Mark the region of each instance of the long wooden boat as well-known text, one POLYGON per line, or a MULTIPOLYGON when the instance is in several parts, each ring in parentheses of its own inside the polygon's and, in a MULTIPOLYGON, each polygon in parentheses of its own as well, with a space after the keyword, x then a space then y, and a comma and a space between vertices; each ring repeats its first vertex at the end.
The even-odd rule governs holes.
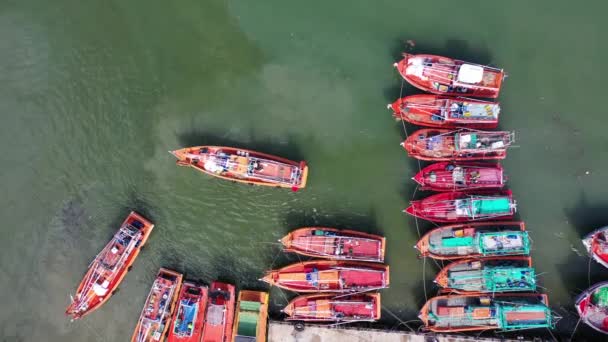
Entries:
POLYGON ((284 252, 292 252, 307 256, 338 260, 347 260, 377 262, 383 262, 385 253, 385 238, 380 236, 361 232, 324 227, 304 227, 291 232, 281 239, 280 241, 284 247, 284 252))
POLYGON ((348 261, 320 260, 314 260, 290 265, 277 270, 268 271, 264 278, 261 280, 275 286, 296 292, 338 292, 342 293, 370 291, 389 287, 389 266, 375 263, 371 263, 348 261))
POLYGON ((171 152, 178 160, 177 165, 192 167, 209 175, 223 179, 249 184, 289 188, 295 191, 306 186, 308 167, 304 161, 298 162, 267 154, 245 149, 220 146, 197 146, 176 150, 171 152))
POLYGON ((91 263, 65 312, 73 319, 78 319, 97 309, 111 297, 131 267, 148 238, 155 225, 135 212, 131 212, 122 224, 117 232, 110 241, 91 263))
POLYGON ((338 296, 334 294, 314 294, 298 296, 288 303, 286 307, 281 311, 288 316, 285 320, 291 320, 321 322, 337 322, 341 323, 354 322, 372 322, 381 318, 381 302, 379 293, 363 293, 359 294, 338 296))
POLYGON ((582 241, 589 254, 595 261, 608 268, 608 226, 597 229, 586 236, 585 236, 582 241))
POLYGON ((498 103, 461 97, 456 98, 447 96, 434 95, 428 94, 422 94, 403 97, 386 106, 393 111, 393 116, 398 120, 404 120, 412 124, 429 127, 446 128, 458 128, 463 127, 481 129, 495 129, 498 125, 500 107, 498 103))
POLYGON ((209 292, 206 316, 203 332, 202 342, 226 342, 231 341, 235 309, 235 286, 230 284, 214 281, 209 288, 209 292))
POLYGON ((205 319, 206 306, 208 298, 208 288, 205 286, 200 286, 190 282, 184 282, 179 293, 177 310, 175 310, 171 323, 167 338, 167 342, 199 342, 202 335, 203 326, 205 319))
POLYGON ((575 306, 582 322, 583 322, 601 333, 608 334, 608 281, 604 281, 596 284, 579 295, 576 299, 575 306))
POLYGON ((427 232, 417 243, 415 247, 419 252, 421 257, 430 257, 435 259, 450 260, 468 258, 493 257, 500 256, 529 255, 531 242, 525 228, 524 222, 512 221, 510 222, 489 222, 458 224, 439 227, 427 232))
POLYGON ((231 342, 265 342, 267 338, 267 325, 269 297, 267 292, 242 290, 239 293, 231 342))
POLYGON ((456 163, 450 162, 438 162, 430 165, 424 168, 412 178, 413 180, 420 185, 421 190, 442 191, 466 191, 484 189, 498 189, 504 187, 507 178, 504 174, 502 166, 498 164, 467 162, 456 163))
POLYGON ((511 146, 514 140, 514 133, 506 131, 479 131, 467 129, 452 130, 444 129, 420 129, 412 134, 401 144, 411 157, 422 160, 433 161, 464 161, 505 159, 508 147, 511 146))
POLYGON ((404 59, 394 65, 405 80, 412 85, 420 89, 434 94, 456 96, 469 96, 489 98, 498 98, 503 80, 506 76, 504 70, 445 57, 426 54, 403 54, 404 59))
POLYGON ((548 298, 545 294, 525 293, 512 293, 504 294, 499 293, 491 295, 475 294, 438 296, 427 301, 421 310, 419 316, 428 330, 435 332, 463 332, 468 331, 501 330, 508 331, 541 328, 553 328, 555 322, 551 311, 548 305, 548 298))
POLYGON ((452 293, 464 293, 468 292, 481 293, 514 292, 532 292, 536 291, 536 276, 534 268, 532 268, 532 259, 529 257, 517 256, 510 256, 506 257, 499 257, 484 259, 467 259, 454 262, 443 268, 438 274, 434 281, 437 285, 441 287, 443 292, 452 293))
POLYGON ((161 268, 158 273, 147 298, 141 313, 136 327, 131 339, 132 342, 149 342, 164 341, 166 335, 170 325, 173 312, 178 299, 183 276, 177 272, 161 268))
POLYGON ((463 222, 512 218, 516 210, 516 204, 512 197, 510 189, 505 191, 490 191, 478 192, 473 194, 465 192, 450 192, 435 194, 421 200, 411 201, 411 205, 405 209, 405 213, 427 220, 435 222, 463 222))

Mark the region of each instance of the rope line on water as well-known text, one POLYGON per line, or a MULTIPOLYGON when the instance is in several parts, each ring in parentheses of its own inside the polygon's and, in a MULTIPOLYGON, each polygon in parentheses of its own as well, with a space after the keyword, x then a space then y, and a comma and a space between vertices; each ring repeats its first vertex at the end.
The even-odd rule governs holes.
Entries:
POLYGON ((415 332, 407 323, 399 318, 399 317, 386 307, 382 305, 382 309, 389 313, 392 316, 398 321, 402 324, 406 326, 410 331, 415 332))

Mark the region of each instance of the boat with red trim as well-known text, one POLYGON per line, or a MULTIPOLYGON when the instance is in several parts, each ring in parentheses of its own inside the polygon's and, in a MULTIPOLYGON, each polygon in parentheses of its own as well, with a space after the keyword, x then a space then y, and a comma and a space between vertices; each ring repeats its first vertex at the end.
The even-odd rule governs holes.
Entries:
POLYGON ((275 270, 268 271, 262 280, 267 283, 278 287, 296 292, 339 292, 343 293, 352 292, 362 292, 375 290, 389 287, 389 266, 383 264, 349 261, 321 260, 310 261, 297 263, 275 270))
POLYGON ((481 129, 492 129, 498 126, 500 107, 498 103, 480 100, 461 97, 454 98, 454 97, 426 94, 420 94, 403 97, 386 106, 393 111, 393 116, 398 120, 404 120, 412 124, 429 127, 444 128, 458 128, 463 127, 481 129))
POLYGON ((178 160, 177 165, 192 167, 206 174, 223 179, 248 184, 289 188, 296 191, 305 187, 308 173, 308 167, 304 161, 298 162, 263 153, 245 149, 220 146, 198 146, 180 149, 171 152, 178 160))
POLYGON ((291 232, 279 240, 284 247, 284 252, 292 252, 307 256, 338 260, 347 260, 377 262, 384 262, 386 238, 380 236, 356 231, 324 227, 304 227, 291 232))
POLYGON ((206 306, 208 298, 208 288, 205 286, 200 286, 190 282, 184 282, 182 286, 178 299, 177 310, 175 310, 167 337, 167 342, 199 342, 201 338, 205 316, 206 306))
POLYGON ((335 294, 312 294, 299 296, 290 301, 286 307, 281 311, 288 316, 285 320, 290 320, 320 322, 335 322, 342 323, 365 322, 374 322, 381 318, 381 302, 379 293, 363 293, 360 294, 336 296, 335 294))
POLYGON ((487 98, 497 98, 506 74, 503 69, 472 63, 441 56, 426 54, 411 54, 403 53, 404 58, 394 65, 405 80, 415 87, 434 94, 454 96, 469 96, 487 98))
POLYGON ((206 315, 201 342, 227 342, 231 340, 235 310, 235 286, 230 284, 214 281, 209 288, 207 308, 206 309, 206 315))
POLYGON ((605 267, 608 267, 608 226, 597 229, 586 236, 585 236, 582 241, 586 249, 589 254, 595 261, 599 263, 605 267))
POLYGON ((450 130, 448 129, 420 129, 409 136, 401 145, 407 151, 409 156, 417 159, 431 161, 461 161, 506 159, 507 149, 514 143, 514 133, 506 131, 482 131, 467 129, 450 130))
POLYGON ((504 187, 507 179, 500 164, 465 162, 438 162, 430 165, 424 168, 412 178, 415 182, 419 184, 421 190, 428 190, 441 192, 448 191, 467 191, 483 189, 499 189, 504 187))
POLYGON ((582 322, 588 325, 597 331, 608 335, 608 281, 604 281, 596 284, 586 290, 577 297, 575 302, 575 306, 582 322))
POLYGON ((145 244, 153 228, 154 224, 135 212, 131 212, 121 225, 119 229, 110 241, 91 263, 76 291, 70 304, 64 312, 74 320, 78 319, 90 313, 98 308, 112 296, 131 267, 145 244))

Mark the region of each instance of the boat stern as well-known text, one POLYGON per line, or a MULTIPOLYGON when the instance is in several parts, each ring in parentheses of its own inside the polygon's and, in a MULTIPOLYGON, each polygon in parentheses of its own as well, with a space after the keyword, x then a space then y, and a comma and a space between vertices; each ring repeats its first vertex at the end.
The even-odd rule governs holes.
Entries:
POLYGON ((300 179, 298 183, 294 188, 301 189, 305 188, 307 184, 307 180, 309 169, 307 164, 305 161, 301 161, 299 165, 299 166, 301 170, 301 174, 300 179))

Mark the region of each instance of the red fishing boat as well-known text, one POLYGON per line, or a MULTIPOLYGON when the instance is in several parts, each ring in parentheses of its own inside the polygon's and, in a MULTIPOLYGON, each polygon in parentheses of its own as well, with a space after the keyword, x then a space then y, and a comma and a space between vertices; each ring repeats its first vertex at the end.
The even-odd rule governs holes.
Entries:
POLYGON ((393 111, 393 116, 398 120, 404 120, 413 124, 422 126, 442 128, 457 128, 462 127, 482 129, 492 129, 498 126, 500 107, 498 103, 460 97, 457 98, 427 94, 406 96, 386 106, 393 111))
POLYGON ((433 195, 421 200, 411 201, 411 205, 403 211, 409 214, 423 219, 435 222, 461 222, 498 219, 510 218, 514 216, 516 209, 516 204, 512 197, 510 190, 492 192, 488 191, 472 194, 464 192, 457 192, 441 193, 433 195))
POLYGON ((435 332, 457 332, 495 330, 513 331, 526 329, 543 328, 550 329, 554 327, 556 320, 548 306, 548 298, 545 294, 527 293, 497 293, 490 295, 476 294, 437 296, 427 301, 420 311, 419 317, 423 322, 426 329, 435 332))
POLYGON ((339 260, 348 260, 361 261, 380 262, 384 262, 385 246, 385 238, 377 235, 370 234, 349 230, 341 230, 333 228, 321 227, 304 227, 291 232, 284 237, 279 241, 283 244, 285 252, 292 252, 308 256, 339 260))
POLYGON ((586 290, 578 296, 575 302, 575 306, 580 317, 581 321, 585 323, 594 329, 604 334, 608 334, 608 280, 594 285, 590 288, 586 290))
POLYGON ((608 226, 598 229, 587 235, 582 241, 588 252, 593 259, 605 267, 608 267, 608 226))
POLYGON ((482 222, 450 225, 436 228, 426 233, 417 243, 415 247, 419 252, 421 257, 430 257, 435 259, 450 260, 466 258, 476 258, 521 255, 529 255, 530 249, 530 240, 526 231, 524 222, 513 221, 509 222, 482 222))
POLYGON ((131 339, 132 342, 157 342, 164 341, 166 334, 171 322, 171 318, 177 301, 183 276, 177 272, 161 268, 158 273, 147 298, 141 313, 136 327, 131 339))
POLYGON ((234 285, 224 283, 215 281, 211 285, 209 289, 208 301, 206 314, 206 318, 203 330, 203 335, 202 342, 227 342, 231 340, 235 310, 235 289, 234 285))
POLYGON ((317 294, 303 295, 295 298, 282 310, 288 317, 285 319, 290 320, 322 322, 338 322, 342 323, 351 322, 361 322, 363 321, 372 322, 380 319, 381 313, 380 293, 364 293, 362 294, 337 296, 334 294, 317 294))
POLYGON ((422 190, 429 190, 441 192, 448 191, 466 191, 482 189, 496 189, 504 187, 506 180, 501 164, 475 163, 472 162, 466 163, 439 162, 430 165, 424 168, 417 174, 412 179, 419 184, 422 190))
POLYGON ((188 282, 184 282, 182 286, 178 299, 178 305, 171 323, 167 338, 167 342, 199 342, 201 338, 203 326, 205 318, 205 314, 208 295, 208 290, 206 286, 201 286, 188 282))
POLYGON ((209 175, 223 179, 249 184, 289 188, 295 191, 306 186, 308 167, 304 161, 298 162, 267 154, 244 149, 219 146, 196 146, 170 152, 178 159, 177 165, 192 167, 209 175))
POLYGON ((514 138, 514 133, 506 131, 481 131, 466 129, 461 129, 452 131, 444 129, 420 129, 412 134, 401 144, 411 157, 422 160, 435 161, 446 161, 481 160, 504 159, 507 153, 507 148, 512 145, 514 138))
POLYGON ((412 85, 420 89, 434 94, 456 96, 464 95, 477 97, 494 98, 498 97, 503 80, 506 76, 504 70, 483 65, 475 64, 440 56, 425 54, 404 54, 404 59, 394 65, 405 80, 412 85))
POLYGON ((146 242, 154 226, 153 224, 135 212, 131 212, 112 239, 96 257, 89 266, 88 270, 78 287, 76 293, 72 298, 71 304, 66 308, 66 314, 75 319, 82 317, 98 308, 111 297, 134 262, 143 246, 146 242))
POLYGON ((389 266, 380 264, 349 261, 317 260, 304 262, 289 265, 278 270, 268 271, 264 278, 261 280, 275 286, 297 292, 362 292, 385 288, 389 287, 389 266))

